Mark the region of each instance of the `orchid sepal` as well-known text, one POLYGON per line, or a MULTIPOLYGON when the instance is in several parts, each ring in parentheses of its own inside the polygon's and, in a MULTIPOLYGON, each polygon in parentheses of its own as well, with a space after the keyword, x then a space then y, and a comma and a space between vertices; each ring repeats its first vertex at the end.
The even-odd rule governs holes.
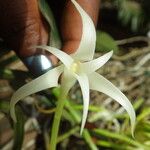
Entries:
POLYGON ((65 67, 61 65, 51 70, 44 74, 32 81, 26 84, 17 90, 13 95, 10 102, 10 107, 11 105, 10 112, 11 116, 14 121, 15 123, 16 121, 15 109, 14 108, 17 102, 30 95, 45 89, 53 87, 57 87, 58 85, 58 79, 61 74, 63 70, 63 67, 65 67), (48 80, 51 79, 50 81, 48 80))
POLYGON ((90 89, 98 91, 103 93, 109 96, 119 103, 119 104, 123 106, 128 113, 130 117, 131 123, 131 131, 133 138, 134 136, 135 121, 136 117, 135 112, 133 107, 131 103, 125 95, 116 87, 109 81, 105 78, 99 74, 95 72, 89 75, 90 89), (95 80, 95 82, 92 81, 95 80))
POLYGON ((93 59, 95 50, 96 42, 96 32, 94 24, 91 18, 90 17, 83 9, 75 0, 71 0, 74 5, 78 11, 82 19, 82 35, 79 47, 78 48, 75 53, 71 54, 71 55, 73 58, 78 60, 79 58, 82 61, 88 61, 93 59))

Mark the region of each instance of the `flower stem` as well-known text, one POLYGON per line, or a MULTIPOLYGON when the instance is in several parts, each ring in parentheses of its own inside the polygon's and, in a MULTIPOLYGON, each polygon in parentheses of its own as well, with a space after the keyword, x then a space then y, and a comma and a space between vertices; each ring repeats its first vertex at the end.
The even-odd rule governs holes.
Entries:
POLYGON ((65 105, 66 93, 63 89, 64 88, 61 88, 60 93, 58 100, 58 101, 54 117, 54 121, 53 122, 51 136, 49 150, 56 150, 57 140, 59 128, 61 118, 64 106, 65 105))

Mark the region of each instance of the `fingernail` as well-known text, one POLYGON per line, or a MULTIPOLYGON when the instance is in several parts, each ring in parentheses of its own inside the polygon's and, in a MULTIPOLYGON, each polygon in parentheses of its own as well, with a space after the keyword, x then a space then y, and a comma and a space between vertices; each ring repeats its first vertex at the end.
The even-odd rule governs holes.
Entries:
POLYGON ((35 76, 36 77, 37 77, 43 74, 52 68, 53 68, 52 61, 45 56, 45 55, 40 54, 38 55, 32 56, 24 58, 22 58, 22 60, 29 70, 31 74, 35 76))

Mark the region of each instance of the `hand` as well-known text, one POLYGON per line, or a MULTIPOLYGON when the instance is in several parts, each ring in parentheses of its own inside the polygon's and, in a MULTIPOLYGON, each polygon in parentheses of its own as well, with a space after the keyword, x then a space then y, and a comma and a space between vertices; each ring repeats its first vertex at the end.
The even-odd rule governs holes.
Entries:
MULTIPOLYGON (((50 54, 45 53, 44 51, 30 48, 34 45, 47 45, 49 36, 48 34, 50 31, 46 22, 40 13, 38 6, 38 1, 36 0, 6 0, 0 2, 0 37, 2 37, 9 47, 14 50, 21 59, 24 58, 38 54, 44 54, 51 60, 53 64, 57 64, 57 59, 53 56, 50 54)), ((62 50, 69 54, 72 53, 78 48, 80 41, 82 33, 82 24, 81 19, 77 11, 73 5, 70 0, 65 0, 65 5, 63 9, 62 16, 58 16, 58 18, 61 18, 61 22, 60 27, 63 45, 62 43, 62 50)), ((77 1, 87 12, 91 17, 96 25, 98 16, 99 6, 100 0, 77 0, 77 1)), ((60 5, 60 1, 58 0, 57 1, 58 6, 60 5)))

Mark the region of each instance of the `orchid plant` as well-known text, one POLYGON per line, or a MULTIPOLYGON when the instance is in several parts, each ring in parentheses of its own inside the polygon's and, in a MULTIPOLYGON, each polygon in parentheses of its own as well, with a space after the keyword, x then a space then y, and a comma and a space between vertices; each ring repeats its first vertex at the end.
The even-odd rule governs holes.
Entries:
MULTIPOLYGON (((62 51, 56 48, 48 46, 37 46, 37 48, 41 48, 48 51, 54 55, 63 63, 58 66, 52 69, 47 72, 39 77, 23 86, 15 92, 12 98, 10 103, 11 107, 11 116, 14 121, 16 121, 15 111, 15 107, 16 103, 27 96, 37 92, 45 89, 59 86, 58 80, 61 74, 61 82, 60 86, 61 92, 60 97, 58 101, 53 123, 52 132, 51 142, 55 143, 56 141, 59 125, 58 121, 61 117, 61 115, 63 108, 65 99, 70 89, 72 88, 76 81, 78 81, 80 85, 83 97, 83 113, 80 133, 82 134, 86 121, 87 117, 90 97, 90 89, 98 91, 103 93, 109 96, 115 100, 123 106, 129 114, 131 122, 131 129, 133 134, 135 122, 135 113, 134 109, 132 105, 128 99, 121 91, 105 78, 96 72, 96 70, 103 66, 110 58, 113 54, 113 50, 100 57, 96 59, 93 59, 94 54, 95 50, 96 37, 96 33, 94 24, 92 20, 88 15, 75 0, 71 0, 74 5, 79 13, 81 17, 82 21, 82 35, 80 44, 78 48, 75 53, 69 55, 62 51), (53 131, 56 132, 53 136, 53 131)), ((55 149, 54 147, 50 149, 55 149)))

